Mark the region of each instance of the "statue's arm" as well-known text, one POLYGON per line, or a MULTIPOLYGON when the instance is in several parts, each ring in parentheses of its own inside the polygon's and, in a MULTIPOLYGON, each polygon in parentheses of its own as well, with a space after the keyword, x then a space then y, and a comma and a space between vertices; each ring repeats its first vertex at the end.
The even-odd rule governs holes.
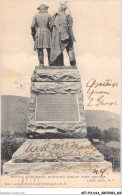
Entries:
POLYGON ((55 20, 58 15, 58 13, 54 13, 56 14, 52 15, 52 29, 54 25, 56 29, 55 22, 55 20))
POLYGON ((74 35, 72 28, 73 26, 73 17, 72 19, 71 15, 68 14, 67 16, 68 24, 70 35, 72 42, 76 41, 74 35))
POLYGON ((73 17, 72 19, 71 15, 67 14, 69 15, 67 15, 68 25, 71 29, 73 25, 73 17))
POLYGON ((55 24, 55 19, 58 14, 59 13, 55 13, 55 14, 51 16, 50 14, 49 21, 49 27, 51 31, 54 25, 55 26, 54 22, 55 24))
POLYGON ((34 39, 35 39, 36 29, 35 30, 36 24, 36 20, 35 15, 34 17, 31 24, 31 34, 33 38, 34 39))
POLYGON ((48 20, 49 29, 52 30, 53 23, 52 22, 52 18, 50 14, 48 20))

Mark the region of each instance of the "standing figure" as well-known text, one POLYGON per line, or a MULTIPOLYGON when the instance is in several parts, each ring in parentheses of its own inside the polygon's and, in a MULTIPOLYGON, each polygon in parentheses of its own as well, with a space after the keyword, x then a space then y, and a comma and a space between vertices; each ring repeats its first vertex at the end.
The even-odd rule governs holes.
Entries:
POLYGON ((76 66, 76 62, 74 50, 73 45, 73 43, 75 40, 72 29, 73 21, 73 20, 70 14, 66 14, 66 11, 67 7, 65 3, 63 5, 62 3, 59 9, 58 13, 55 14, 52 18, 53 27, 52 32, 51 52, 50 61, 50 65, 53 66, 64 66, 63 53, 63 49, 64 51, 65 47, 68 54, 71 67, 72 66, 76 66))
POLYGON ((48 56, 48 62, 50 66, 50 56, 51 40, 51 35, 52 21, 51 16, 52 15, 48 14, 48 6, 44 4, 42 4, 36 9, 39 10, 39 14, 38 12, 34 17, 32 21, 31 28, 31 33, 34 40, 34 50, 37 50, 38 55, 39 63, 40 66, 44 66, 44 54, 43 49, 45 49, 46 48, 48 56))

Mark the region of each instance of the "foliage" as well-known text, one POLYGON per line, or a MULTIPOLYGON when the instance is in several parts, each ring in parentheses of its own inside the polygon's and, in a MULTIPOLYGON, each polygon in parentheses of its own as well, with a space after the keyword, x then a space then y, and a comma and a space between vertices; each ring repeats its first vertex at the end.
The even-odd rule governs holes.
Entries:
MULTIPOLYGON (((120 150, 119 146, 118 148, 111 147, 106 145, 106 144, 103 144, 95 146, 100 152, 101 153, 104 155, 104 159, 107 161, 111 162, 112 163, 112 167, 114 171, 120 171, 120 150)), ((110 141, 109 143, 111 143, 110 141)))
POLYGON ((92 126, 88 126, 87 129, 87 136, 90 141, 94 139, 98 139, 105 142, 105 143, 113 141, 120 141, 120 132, 118 128, 110 128, 106 130, 100 131, 102 130, 97 127, 94 126, 90 127, 92 126))
POLYGON ((106 130, 102 131, 98 127, 94 127, 88 126, 87 129, 87 136, 88 138, 97 149, 101 153, 104 155, 104 159, 112 163, 112 167, 114 171, 120 171, 120 148, 118 143, 120 140, 120 133, 119 129, 115 128, 110 128, 106 130), (101 144, 95 144, 93 141, 93 139, 98 139, 102 141, 101 144), (118 146, 118 147, 116 146, 117 144, 118 146), (114 140, 114 145, 113 143, 114 140))
POLYGON ((89 140, 96 139, 102 140, 102 134, 101 130, 97 127, 92 126, 94 127, 88 126, 87 129, 87 136, 89 140))
POLYGON ((24 133, 20 133, 16 132, 13 134, 11 134, 11 133, 7 131, 8 132, 3 133, 5 134, 2 133, 1 140, 1 156, 2 160, 6 161, 10 160, 14 152, 21 146, 24 141, 25 141, 26 137, 24 133))
POLYGON ((102 139, 105 143, 113 141, 120 141, 120 133, 119 129, 115 128, 110 128, 108 129, 103 131, 102 135, 102 139))

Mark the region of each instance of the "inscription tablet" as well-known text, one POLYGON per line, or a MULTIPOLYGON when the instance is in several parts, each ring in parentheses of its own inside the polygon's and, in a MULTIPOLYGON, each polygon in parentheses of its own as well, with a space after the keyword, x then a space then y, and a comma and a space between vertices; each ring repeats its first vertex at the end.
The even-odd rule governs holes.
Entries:
POLYGON ((78 110, 77 99, 76 95, 61 95, 57 94, 59 95, 38 95, 36 98, 36 106, 35 117, 35 121, 68 121, 72 122, 75 121, 79 121, 79 115, 78 110))

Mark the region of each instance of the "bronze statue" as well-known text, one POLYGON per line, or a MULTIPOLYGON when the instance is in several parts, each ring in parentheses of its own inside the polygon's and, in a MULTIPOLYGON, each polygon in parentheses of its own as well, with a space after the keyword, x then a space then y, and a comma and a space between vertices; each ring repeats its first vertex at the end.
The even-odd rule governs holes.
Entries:
POLYGON ((44 66, 44 56, 43 49, 45 49, 47 50, 48 58, 48 62, 50 66, 50 56, 51 40, 51 35, 52 21, 51 16, 52 15, 48 14, 48 6, 44 4, 42 4, 36 9, 39 10, 39 14, 38 12, 34 17, 32 21, 31 28, 31 33, 34 40, 34 50, 37 50, 38 55, 39 63, 40 66, 44 66))
POLYGON ((70 14, 66 14, 66 11, 67 7, 66 3, 62 3, 60 7, 58 13, 55 14, 52 18, 53 24, 52 35, 51 48, 50 65, 51 66, 64 66, 63 53, 63 49, 64 51, 65 47, 68 54, 71 66, 76 66, 76 62, 74 50, 73 45, 73 43, 75 40, 72 29, 73 21, 73 19, 70 14))

